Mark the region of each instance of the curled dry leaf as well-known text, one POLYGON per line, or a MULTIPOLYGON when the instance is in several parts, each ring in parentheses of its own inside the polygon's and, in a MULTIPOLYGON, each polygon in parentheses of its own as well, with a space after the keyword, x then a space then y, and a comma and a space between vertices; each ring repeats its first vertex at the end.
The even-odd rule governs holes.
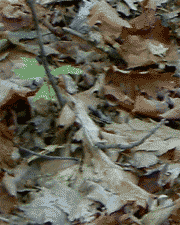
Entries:
POLYGON ((19 0, 21 1, 14 2, 2 1, 1 4, 2 11, 1 18, 2 16, 2 21, 5 27, 5 30, 17 30, 23 27, 32 27, 33 23, 32 17, 30 13, 30 10, 26 4, 24 0, 19 0))
POLYGON ((61 114, 57 120, 57 126, 63 126, 63 128, 67 129, 69 127, 74 123, 76 116, 75 118, 75 113, 70 109, 68 105, 65 105, 62 110, 61 113, 61 114))
POLYGON ((134 106, 134 109, 132 111, 133 113, 138 114, 139 114, 156 118, 158 118, 161 113, 163 112, 167 112, 169 108, 168 109, 168 104, 166 102, 162 102, 158 101, 145 99, 143 96, 137 96, 134 106))
POLYGON ((129 22, 133 28, 123 28, 121 35, 123 40, 123 44, 116 49, 119 53, 128 64, 129 68, 133 67, 149 65, 155 63, 160 62, 162 59, 168 61, 172 61, 176 62, 177 58, 177 53, 172 42, 170 38, 169 28, 165 27, 161 24, 161 20, 157 17, 155 15, 156 6, 155 6, 153 1, 144 1, 142 4, 143 9, 143 13, 139 16, 129 22))
POLYGON ((158 163, 158 158, 151 152, 137 151, 134 155, 131 163, 134 167, 139 168, 146 168, 154 165, 158 163))
POLYGON ((168 219, 168 218, 171 214, 173 211, 175 207, 174 205, 171 205, 167 207, 157 207, 156 210, 154 210, 150 212, 144 216, 143 217, 141 220, 142 224, 149 225, 151 224, 156 225, 161 225, 164 221, 168 219))
POLYGON ((148 29, 152 27, 156 21, 155 14, 155 10, 151 9, 147 9, 149 10, 145 10, 141 15, 130 21, 130 25, 131 24, 133 28, 131 29, 135 30, 139 30, 148 29))
POLYGON ((174 99, 175 106, 174 107, 174 108, 160 115, 160 118, 162 118, 170 120, 179 120, 180 118, 180 99, 178 98, 174 99))
POLYGON ((88 24, 91 26, 95 25, 96 21, 101 21, 100 29, 103 31, 103 35, 106 36, 115 37, 117 38, 121 33, 122 27, 126 27, 130 28, 131 26, 128 22, 120 18, 117 13, 115 9, 114 9, 103 0, 100 0, 102 1, 96 3, 93 7, 90 12, 89 21, 88 19, 88 24))
POLYGON ((147 40, 147 45, 150 51, 153 55, 158 55, 162 57, 165 55, 169 48, 167 46, 167 48, 161 43, 156 41, 155 43, 155 41, 147 40))
POLYGON ((2 185, 0 185, 0 212, 3 213, 11 213, 14 208, 15 210, 16 205, 17 207, 18 202, 17 198, 13 196, 10 196, 2 185))
POLYGON ((14 95, 16 94, 22 97, 28 97, 26 96, 31 95, 35 92, 27 88, 22 87, 17 84, 13 83, 8 80, 1 80, 0 78, 0 91, 1 95, 0 102, 0 106, 4 105, 5 104, 12 98, 14 98, 13 94, 14 95))
POLYGON ((118 90, 118 87, 114 87, 109 85, 105 85, 104 88, 104 93, 105 97, 106 97, 111 100, 113 100, 119 104, 117 105, 119 105, 127 109, 133 110, 131 109, 133 109, 134 101, 129 97, 118 90))

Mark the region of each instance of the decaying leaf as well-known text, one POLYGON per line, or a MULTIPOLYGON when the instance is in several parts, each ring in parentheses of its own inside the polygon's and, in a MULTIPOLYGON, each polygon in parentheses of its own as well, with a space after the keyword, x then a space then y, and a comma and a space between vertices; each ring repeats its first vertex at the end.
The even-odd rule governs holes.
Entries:
POLYGON ((130 109, 132 110, 134 106, 134 101, 129 97, 121 92, 119 92, 118 88, 108 85, 105 85, 104 88, 104 94, 106 98, 112 101, 117 102, 117 104, 123 107, 123 108, 130 109))
POLYGON ((157 102, 159 101, 145 99, 143 96, 138 96, 136 99, 134 107, 135 108, 131 111, 134 113, 145 115, 147 115, 151 117, 157 117, 163 112, 167 112, 169 110, 168 105, 166 102, 157 102))
POLYGON ((130 28, 131 26, 128 22, 120 18, 114 9, 110 6, 103 0, 101 2, 97 2, 93 7, 90 12, 90 15, 88 20, 88 24, 91 26, 95 25, 96 21, 101 21, 100 29, 103 31, 103 35, 115 38, 113 37, 118 37, 121 33, 122 27, 126 27, 130 28))

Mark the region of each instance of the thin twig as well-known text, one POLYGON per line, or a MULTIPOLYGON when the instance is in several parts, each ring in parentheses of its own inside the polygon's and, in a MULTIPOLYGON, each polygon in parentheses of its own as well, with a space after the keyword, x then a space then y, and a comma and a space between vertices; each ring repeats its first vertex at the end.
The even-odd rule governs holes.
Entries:
POLYGON ((132 149, 134 147, 138 146, 143 143, 153 134, 165 123, 165 119, 164 119, 159 123, 158 124, 158 125, 150 131, 148 131, 150 132, 146 135, 140 140, 130 144, 124 145, 126 144, 117 144, 105 145, 98 143, 97 142, 96 146, 103 150, 105 150, 110 148, 123 149, 121 150, 132 149))
POLYGON ((43 66, 44 66, 47 77, 48 77, 51 84, 56 94, 58 101, 58 102, 60 105, 60 107, 64 106, 66 102, 65 97, 64 99, 60 93, 58 86, 56 86, 56 83, 53 76, 50 72, 50 68, 49 70, 47 59, 45 55, 45 51, 42 42, 42 35, 39 28, 37 16, 34 5, 34 0, 27 0, 27 4, 30 6, 32 13, 35 25, 35 28, 37 32, 38 42, 39 42, 40 52, 43 66))
POLYGON ((57 160, 55 159, 62 160, 74 160, 80 162, 80 159, 72 157, 63 157, 55 156, 43 155, 30 150, 23 147, 19 146, 20 149, 25 152, 30 154, 31 155, 35 155, 42 158, 50 160, 57 160))

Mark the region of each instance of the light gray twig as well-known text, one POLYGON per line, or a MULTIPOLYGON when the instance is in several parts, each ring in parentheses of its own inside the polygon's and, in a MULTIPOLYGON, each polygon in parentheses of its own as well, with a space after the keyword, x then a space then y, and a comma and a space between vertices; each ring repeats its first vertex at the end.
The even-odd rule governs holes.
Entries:
POLYGON ((138 146, 143 143, 153 134, 165 123, 165 119, 162 119, 160 123, 158 123, 158 125, 150 131, 148 131, 150 132, 146 135, 140 140, 130 144, 124 145, 126 144, 117 144, 105 145, 98 143, 95 145, 99 148, 103 150, 111 148, 122 149, 122 150, 131 149, 134 147, 138 146))

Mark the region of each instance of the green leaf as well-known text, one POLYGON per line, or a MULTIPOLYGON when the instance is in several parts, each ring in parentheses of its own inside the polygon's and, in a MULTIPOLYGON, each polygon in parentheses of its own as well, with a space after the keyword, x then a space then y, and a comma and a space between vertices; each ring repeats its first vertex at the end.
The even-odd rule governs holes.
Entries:
POLYGON ((76 75, 82 74, 82 70, 78 68, 72 67, 69 65, 67 66, 63 66, 56 69, 52 71, 51 70, 52 75, 57 76, 60 74, 69 74, 67 73, 74 74, 78 74, 76 75))
POLYGON ((25 65, 21 68, 20 69, 16 69, 14 70, 15 74, 19 76, 22 79, 27 79, 25 80, 29 79, 27 80, 35 79, 37 77, 41 77, 42 79, 45 75, 45 71, 43 66, 38 65, 36 60, 34 59, 22 57, 22 59, 25 65))
POLYGON ((56 101, 56 95, 52 87, 45 82, 44 83, 43 85, 38 92, 36 94, 33 99, 34 102, 42 98, 47 99, 45 100, 50 100, 54 101, 52 100, 56 101))

